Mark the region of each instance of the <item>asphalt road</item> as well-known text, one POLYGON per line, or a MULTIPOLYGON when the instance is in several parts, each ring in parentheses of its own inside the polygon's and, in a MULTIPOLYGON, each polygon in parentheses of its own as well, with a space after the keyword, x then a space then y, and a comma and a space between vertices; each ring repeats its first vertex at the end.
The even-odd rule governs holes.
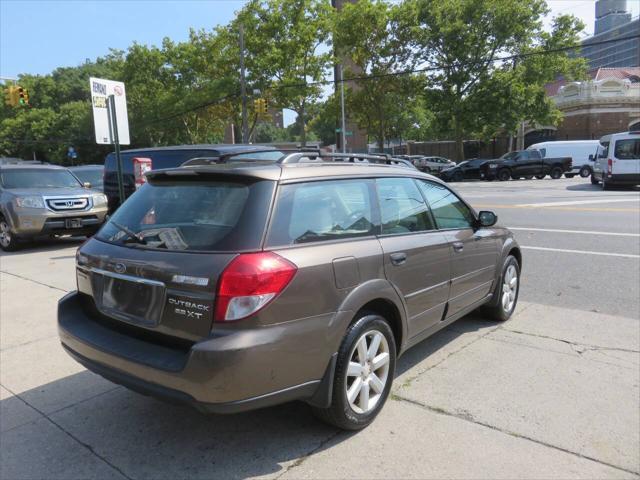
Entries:
POLYGON ((521 298, 526 301, 636 318, 640 318, 640 192, 632 189, 605 191, 578 177, 573 179, 496 182, 467 182, 453 185, 477 209, 493 210, 498 214, 499 224, 512 228, 523 249, 524 271, 521 298))
POLYGON ((71 240, 55 242, 11 254, 0 254, 0 479, 153 478, 536 478, 639 478, 640 468, 640 251, 640 194, 635 191, 600 192, 582 179, 458 184, 457 188, 475 207, 497 211, 500 223, 513 227, 524 250, 523 284, 519 305, 511 321, 499 325, 471 314, 410 350, 399 361, 392 395, 374 424, 359 433, 339 432, 314 420, 305 404, 297 403, 231 416, 205 416, 186 407, 169 405, 129 391, 88 372, 65 354, 56 336, 56 300, 75 288, 74 254, 79 242, 71 240))

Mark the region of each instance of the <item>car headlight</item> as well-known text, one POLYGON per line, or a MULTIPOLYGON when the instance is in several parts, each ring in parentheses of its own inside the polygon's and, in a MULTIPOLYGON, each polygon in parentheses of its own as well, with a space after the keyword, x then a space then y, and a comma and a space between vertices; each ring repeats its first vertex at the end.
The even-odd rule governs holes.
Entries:
POLYGON ((15 202, 18 207, 25 208, 46 208, 42 197, 38 196, 20 196, 15 198, 15 202))
POLYGON ((93 195, 93 203, 95 207, 99 207, 106 206, 107 204, 107 199, 106 195, 103 194, 93 195))

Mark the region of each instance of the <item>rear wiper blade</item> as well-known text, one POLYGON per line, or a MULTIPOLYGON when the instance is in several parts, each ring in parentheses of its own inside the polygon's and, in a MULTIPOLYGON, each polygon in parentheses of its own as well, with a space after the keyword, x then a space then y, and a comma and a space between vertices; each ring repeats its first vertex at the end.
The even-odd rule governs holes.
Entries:
POLYGON ((127 234, 128 238, 129 237, 137 243, 146 245, 147 243, 145 239, 140 236, 135 232, 127 227, 116 222, 112 220, 111 219, 110 223, 123 232, 127 234))

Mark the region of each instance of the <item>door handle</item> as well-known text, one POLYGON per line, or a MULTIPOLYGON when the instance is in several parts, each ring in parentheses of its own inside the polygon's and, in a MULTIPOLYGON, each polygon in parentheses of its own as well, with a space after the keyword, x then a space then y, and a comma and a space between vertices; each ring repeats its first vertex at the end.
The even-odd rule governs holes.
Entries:
POLYGON ((390 254, 391 263, 394 265, 401 265, 405 263, 407 259, 407 254, 403 252, 400 252, 396 253, 390 254))
POLYGON ((459 252, 463 251, 464 247, 464 244, 461 242, 453 242, 453 244, 452 245, 455 252, 459 252))

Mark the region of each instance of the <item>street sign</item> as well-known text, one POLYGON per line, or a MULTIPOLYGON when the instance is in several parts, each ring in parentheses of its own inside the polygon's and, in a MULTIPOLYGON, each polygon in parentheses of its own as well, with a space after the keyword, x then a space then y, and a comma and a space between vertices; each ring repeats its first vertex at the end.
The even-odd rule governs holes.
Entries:
POLYGON ((99 144, 114 144, 115 140, 110 121, 109 101, 108 100, 109 96, 113 96, 116 115, 117 133, 119 144, 125 145, 129 145, 130 141, 127 109, 125 87, 124 83, 115 81, 90 77, 90 84, 96 141, 99 144))

